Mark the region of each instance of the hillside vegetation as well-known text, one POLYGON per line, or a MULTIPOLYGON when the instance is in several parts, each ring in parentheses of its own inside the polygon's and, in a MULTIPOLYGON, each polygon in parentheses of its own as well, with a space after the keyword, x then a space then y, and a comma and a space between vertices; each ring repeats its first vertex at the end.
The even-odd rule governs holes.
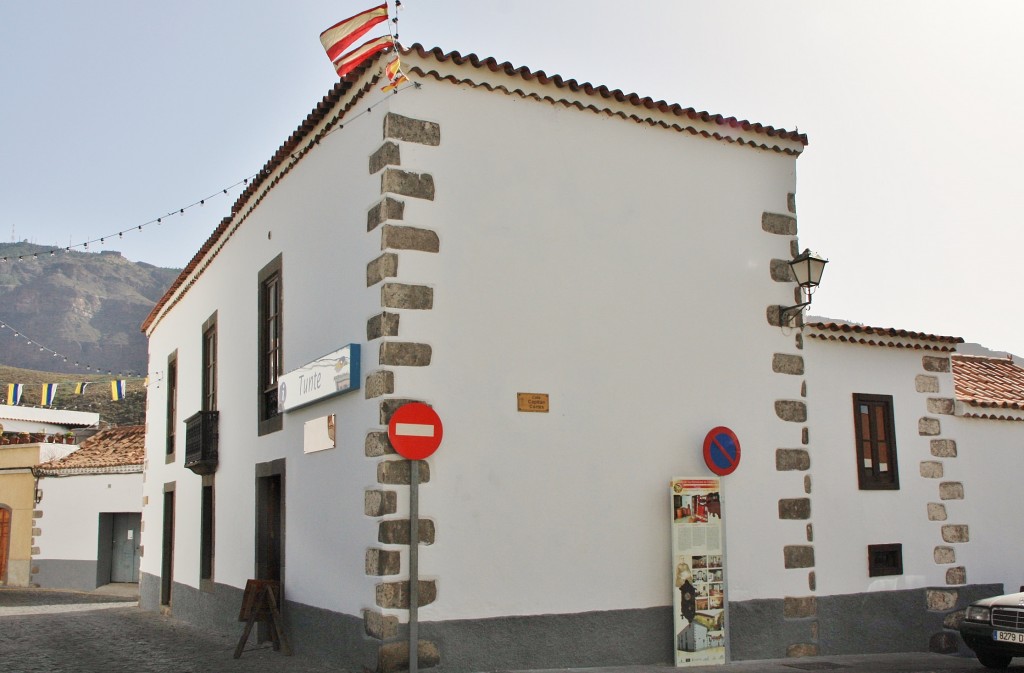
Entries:
POLYGON ((32 406, 41 407, 41 392, 43 383, 59 383, 53 405, 49 408, 99 413, 102 424, 121 425, 143 424, 145 420, 146 398, 145 378, 126 379, 126 395, 124 400, 112 401, 110 381, 117 377, 109 375, 95 375, 72 377, 46 372, 22 369, 0 365, 0 392, 3 396, 2 403, 6 403, 8 384, 23 384, 24 388, 20 406, 32 406), (75 384, 79 381, 90 382, 83 395, 74 395, 75 384))

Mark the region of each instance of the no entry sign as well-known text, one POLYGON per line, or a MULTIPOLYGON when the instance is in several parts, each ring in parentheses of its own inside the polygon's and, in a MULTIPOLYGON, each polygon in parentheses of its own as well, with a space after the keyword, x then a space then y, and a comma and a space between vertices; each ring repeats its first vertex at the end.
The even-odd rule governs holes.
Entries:
POLYGON ((723 426, 718 426, 709 431, 704 441, 703 450, 704 459, 709 469, 716 474, 722 476, 732 473, 739 464, 741 452, 739 440, 732 430, 723 426))
POLYGON ((396 452, 409 460, 418 460, 426 458, 433 454, 440 444, 443 436, 443 426, 437 413, 428 405, 419 402, 406 404, 396 410, 392 416, 388 426, 388 437, 396 452))

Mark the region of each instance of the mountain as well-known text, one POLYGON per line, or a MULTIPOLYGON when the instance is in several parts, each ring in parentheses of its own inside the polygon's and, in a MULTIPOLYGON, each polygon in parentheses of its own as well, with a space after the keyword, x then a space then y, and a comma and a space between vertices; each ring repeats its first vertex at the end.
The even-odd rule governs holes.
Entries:
POLYGON ((0 332, 0 363, 25 369, 80 375, 99 372, 128 373, 144 376, 147 368, 147 342, 140 330, 141 323, 181 270, 128 261, 116 251, 89 252, 67 251, 58 246, 43 246, 23 243, 0 243, 0 332))

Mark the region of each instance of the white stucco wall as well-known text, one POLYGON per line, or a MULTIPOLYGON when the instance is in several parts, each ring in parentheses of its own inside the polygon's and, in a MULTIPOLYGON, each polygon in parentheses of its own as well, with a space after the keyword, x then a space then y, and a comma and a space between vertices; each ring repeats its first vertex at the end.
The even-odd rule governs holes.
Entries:
POLYGON ((141 511, 142 473, 124 474, 86 474, 63 477, 44 477, 38 482, 44 496, 36 508, 44 513, 39 522, 41 533, 35 540, 40 553, 33 558, 41 560, 97 560, 97 554, 99 517, 101 513, 128 513, 141 511))
MULTIPOLYGON (((397 281, 434 288, 432 311, 401 310, 400 340, 429 344, 434 352, 430 367, 397 367, 395 396, 421 399, 435 406, 445 423, 445 443, 429 461, 432 479, 421 487, 421 515, 437 523, 436 543, 421 548, 421 575, 437 581, 438 601, 420 610, 424 620, 641 608, 671 603, 668 483, 672 477, 709 475, 700 452, 705 433, 716 425, 729 425, 743 442, 742 466, 723 483, 729 600, 805 594, 808 572, 783 568, 782 545, 805 543, 803 523, 778 522, 777 500, 802 494, 802 475, 775 471, 775 448, 799 445, 800 426, 776 418, 773 401, 800 398, 798 378, 771 373, 773 352, 796 352, 793 335, 766 323, 766 306, 792 303, 792 285, 770 281, 770 259, 789 259, 791 238, 762 231, 762 212, 787 213, 787 194, 795 191, 795 157, 581 110, 428 79, 329 136, 291 171, 239 228, 192 290, 159 323, 150 338, 151 381, 178 349, 179 421, 199 409, 201 324, 217 310, 221 462, 216 477, 216 581, 238 587, 253 575, 254 464, 286 458, 286 589, 289 600, 352 614, 374 607, 374 587, 382 579, 364 575, 365 549, 376 546, 378 520, 363 515, 364 491, 377 488, 376 461, 362 455, 366 432, 379 431, 378 404, 358 391, 286 414, 282 431, 256 437, 256 272, 281 252, 283 256, 285 370, 291 370, 349 342, 362 343, 364 376, 378 369, 378 342, 366 343, 366 320, 380 311, 380 287, 366 288, 366 264, 380 254, 380 231, 366 233, 366 212, 379 198, 379 175, 368 175, 366 158, 381 145, 385 110, 441 124, 439 148, 400 142, 402 169, 432 174, 438 190, 432 202, 407 197, 403 225, 435 230, 441 239, 439 254, 401 251, 397 281), (303 421, 337 413, 338 449, 302 455, 303 421), (517 413, 517 392, 549 393, 550 414, 517 413)), ((172 481, 176 489, 175 581, 198 587, 200 478, 182 468, 184 431, 180 421, 175 465, 163 464, 165 387, 150 387, 143 572, 160 575, 161 491, 172 481)), ((407 488, 399 487, 399 514, 408 513, 407 488)), ((368 108, 378 97, 376 91, 358 104, 368 108)))

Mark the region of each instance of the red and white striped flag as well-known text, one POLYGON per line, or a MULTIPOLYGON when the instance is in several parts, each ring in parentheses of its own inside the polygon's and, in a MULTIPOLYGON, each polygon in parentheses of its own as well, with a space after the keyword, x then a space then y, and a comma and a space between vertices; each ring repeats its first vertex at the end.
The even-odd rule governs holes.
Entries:
POLYGON ((392 44, 391 37, 385 36, 373 39, 346 53, 349 47, 376 25, 388 19, 386 3, 355 15, 336 24, 321 33, 320 39, 339 76, 343 77, 357 67, 362 61, 392 44))

